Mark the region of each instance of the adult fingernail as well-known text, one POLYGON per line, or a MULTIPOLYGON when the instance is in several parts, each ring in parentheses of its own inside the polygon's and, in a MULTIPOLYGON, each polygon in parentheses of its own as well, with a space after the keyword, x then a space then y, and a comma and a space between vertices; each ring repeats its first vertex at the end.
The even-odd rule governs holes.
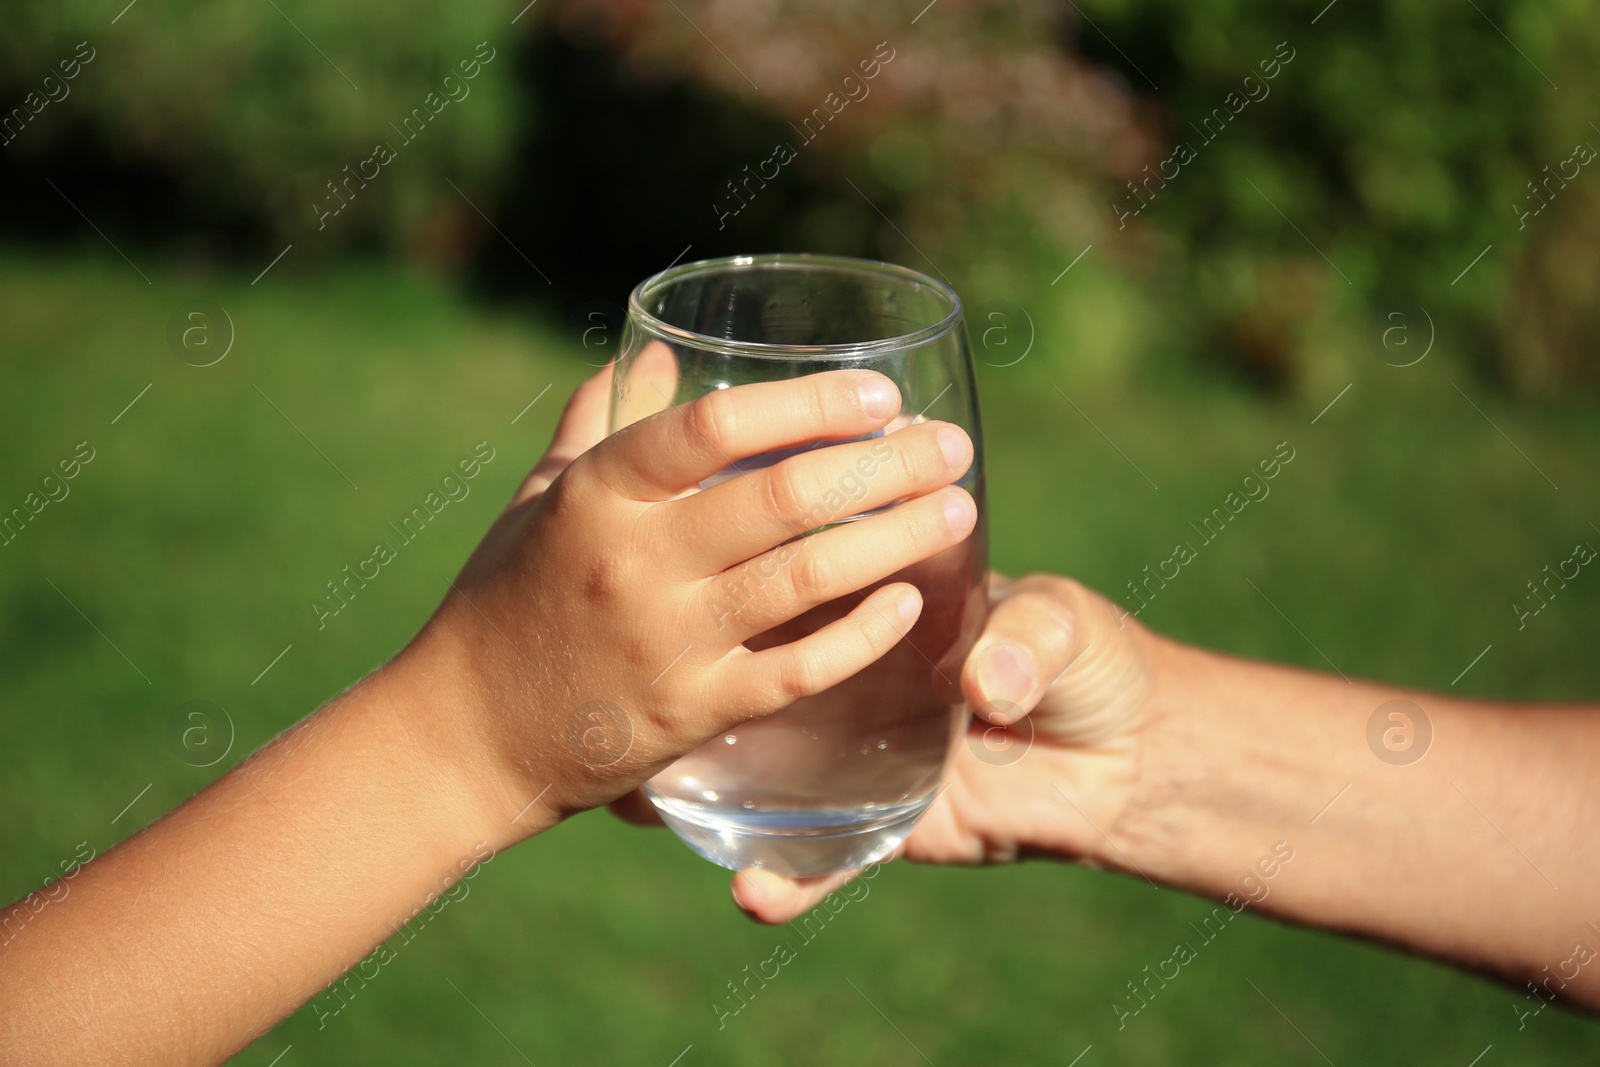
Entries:
POLYGON ((874 373, 864 378, 858 385, 858 393, 863 410, 868 416, 877 419, 884 419, 893 414, 898 404, 898 391, 890 380, 881 375, 874 373))
POLYGON ((964 492, 958 490, 948 494, 943 505, 945 517, 950 530, 957 535, 964 535, 973 527, 976 517, 975 506, 971 498, 964 492))
POLYGON ((966 435, 960 430, 954 427, 947 426, 939 430, 936 435, 937 442, 949 466, 953 468, 965 466, 968 458, 967 441, 966 435))
POLYGON ((1003 703, 1014 707, 1019 706, 1028 697, 1036 682, 1036 671, 1031 657, 1026 650, 1014 644, 1001 643, 992 646, 982 654, 978 667, 977 678, 985 700, 991 704, 1003 703))

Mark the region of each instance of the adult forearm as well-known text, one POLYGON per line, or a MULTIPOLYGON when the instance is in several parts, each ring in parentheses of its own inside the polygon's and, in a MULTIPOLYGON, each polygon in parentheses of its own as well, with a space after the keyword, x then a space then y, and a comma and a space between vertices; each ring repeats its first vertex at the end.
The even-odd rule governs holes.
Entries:
POLYGON ((277 740, 180 808, 75 874, 65 895, 36 913, 0 952, 0 1059, 19 1063, 198 1064, 219 1062, 288 1014, 356 962, 506 839, 488 843, 484 811, 435 753, 423 750, 408 700, 428 694, 390 666, 277 740))
MULTIPOLYGON (((1600 967, 1584 965, 1600 948, 1600 855, 1589 832, 1600 820, 1600 792, 1594 787, 1600 716, 1586 709, 1483 705, 1225 657, 1153 638, 1154 710, 1134 797, 1112 835, 1120 847, 1105 859, 1177 886, 1294 921, 1359 934, 1507 977, 1600 1008, 1600 967), (1411 701, 1431 725, 1432 742, 1421 757, 1369 744, 1369 719, 1391 700, 1411 701)), ((1412 720, 1411 745, 1422 745, 1422 718, 1399 706, 1412 720)), ((1405 729, 1383 715, 1381 729, 1405 729)))

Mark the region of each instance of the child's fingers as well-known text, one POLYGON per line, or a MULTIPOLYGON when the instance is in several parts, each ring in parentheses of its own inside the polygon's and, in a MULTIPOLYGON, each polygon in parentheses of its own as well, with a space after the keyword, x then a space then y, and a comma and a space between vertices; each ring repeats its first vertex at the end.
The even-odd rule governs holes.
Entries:
POLYGON ((626 372, 617 389, 616 425, 621 428, 673 406, 679 382, 679 369, 676 355, 668 345, 658 340, 650 340, 628 363, 626 372))
POLYGON ((643 827, 664 827, 665 823, 654 805, 644 793, 642 789, 636 789, 609 803, 608 807, 613 815, 626 822, 643 827))
POLYGON ((606 437, 612 390, 613 364, 607 364, 600 372, 581 383, 569 399, 555 430, 551 444, 542 458, 519 488, 512 501, 513 507, 543 492, 571 461, 606 437))
POLYGON ((714 391, 692 402, 645 418, 615 435, 612 443, 595 453, 595 472, 615 491, 632 499, 654 501, 669 499, 744 458, 781 448, 823 439, 852 437, 884 426, 899 409, 899 392, 888 378, 870 371, 850 370, 828 372, 785 381, 759 383, 714 391))
POLYGON ((794 456, 768 468, 757 470, 671 504, 673 524, 696 535, 681 540, 695 552, 690 561, 703 574, 714 574, 800 534, 901 499, 927 493, 958 478, 972 464, 972 441, 957 427, 944 423, 927 423, 906 428, 878 439, 831 446, 794 456))
POLYGON ((848 615, 794 642, 753 653, 736 649, 723 668, 734 692, 750 695, 751 701, 770 713, 843 682, 883 656, 909 632, 922 610, 921 594, 908 583, 894 583, 872 593, 848 615))
POLYGON ((706 592, 708 607, 728 645, 738 644, 812 608, 858 590, 958 543, 970 533, 976 522, 976 506, 965 490, 952 486, 895 507, 882 514, 830 529, 781 547, 736 568, 714 581, 706 592))

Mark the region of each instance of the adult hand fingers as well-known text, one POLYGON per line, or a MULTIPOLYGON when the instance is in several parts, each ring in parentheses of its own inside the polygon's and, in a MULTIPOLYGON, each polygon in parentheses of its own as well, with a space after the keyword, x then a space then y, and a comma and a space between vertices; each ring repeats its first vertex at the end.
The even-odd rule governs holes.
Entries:
POLYGON ((789 922, 817 905, 831 893, 853 880, 861 873, 860 869, 820 877, 793 879, 760 869, 748 869, 735 873, 730 891, 737 906, 753 919, 764 924, 779 925, 789 922))
POLYGON ((1010 724, 1033 710, 1050 684, 1070 663, 1076 649, 1074 619, 1064 603, 1042 590, 1011 591, 992 607, 983 631, 968 655, 962 670, 963 689, 973 709, 995 724, 1010 724))
POLYGON ((1072 580, 1048 575, 1031 575, 1010 583, 963 667, 962 688, 972 706, 992 722, 1009 724, 1032 711, 1035 727, 1064 743, 1091 744, 1138 726, 1150 683, 1143 652, 1135 637, 1136 626, 1101 596, 1072 580))

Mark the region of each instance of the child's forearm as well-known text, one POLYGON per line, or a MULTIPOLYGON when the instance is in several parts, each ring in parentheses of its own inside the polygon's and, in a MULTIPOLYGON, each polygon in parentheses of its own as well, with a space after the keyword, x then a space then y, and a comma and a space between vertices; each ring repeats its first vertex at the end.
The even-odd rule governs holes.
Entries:
POLYGON ((492 852, 550 822, 538 805, 524 813, 497 810, 495 798, 469 779, 471 757, 439 668, 402 657, 278 739, 172 813, 74 874, 62 895, 33 913, 23 903, 10 908, 17 934, 0 949, 0 1061, 11 1063, 198 1064, 219 1062, 248 1043, 334 980, 492 852))
POLYGON ((971 442, 955 426, 919 422, 877 440, 806 452, 702 492, 690 492, 730 462, 818 439, 855 439, 890 425, 901 407, 897 389, 879 374, 854 369, 728 388, 639 421, 604 441, 610 370, 583 385, 565 410, 550 452, 482 540, 432 620, 396 660, 168 816, 81 871, 42 908, 38 897, 6 910, 21 934, 0 948, 0 1061, 18 1062, 203 1064, 222 1060, 317 993, 487 857, 572 813, 617 800, 678 758, 739 725, 825 691, 863 669, 907 636, 922 608, 914 586, 890 580, 862 599, 854 595, 967 538, 978 518, 974 501, 953 483, 973 461, 971 442), (888 447, 867 492, 842 506, 863 520, 804 539, 802 562, 778 555, 816 522, 813 504, 845 477, 862 477, 862 452, 888 447), (859 601, 848 614, 788 643, 751 651, 746 640, 846 594, 859 601), (580 715, 598 699, 620 713, 628 744, 599 762, 580 715), (715 610, 719 589, 745 586, 760 567, 759 591, 732 621, 715 610), (887 514, 864 514, 899 500, 887 514))
POLYGON ((1600 791, 1594 788, 1600 744, 1600 714, 1591 709, 1477 704, 1226 657, 1155 639, 1155 721, 1150 728, 1136 795, 1114 834, 1125 856, 1110 849, 1107 865, 1139 868, 1150 877, 1295 921, 1357 933, 1537 986, 1541 997, 1560 995, 1600 1008, 1600 962, 1588 963, 1600 950, 1600 853, 1592 832, 1600 822, 1600 791), (1392 699, 1410 701, 1427 721, 1402 704, 1391 708, 1411 721, 1382 716, 1369 744, 1369 720, 1392 699))

